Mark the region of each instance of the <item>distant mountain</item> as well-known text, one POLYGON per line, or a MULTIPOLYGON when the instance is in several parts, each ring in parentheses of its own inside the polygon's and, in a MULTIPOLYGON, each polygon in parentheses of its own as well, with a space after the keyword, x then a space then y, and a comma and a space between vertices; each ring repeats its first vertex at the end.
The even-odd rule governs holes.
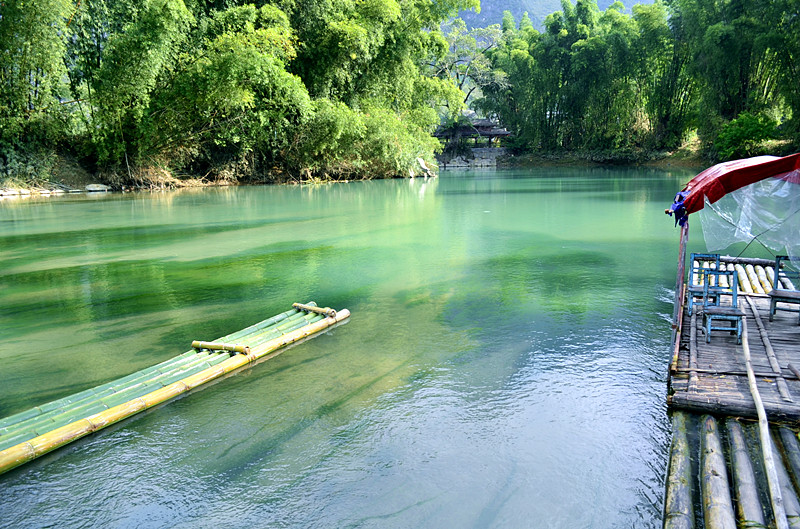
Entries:
MULTIPOLYGON (((503 12, 507 10, 511 12, 518 23, 524 12, 527 12, 536 29, 542 29, 544 21, 547 15, 557 11, 561 11, 561 0, 481 0, 481 11, 478 15, 472 11, 462 11, 459 15, 466 23, 468 27, 485 27, 492 24, 501 24, 503 12)), ((635 3, 651 4, 654 0, 622 0, 628 11, 635 3)), ((612 4, 615 0, 598 0, 598 6, 602 11, 612 4)))

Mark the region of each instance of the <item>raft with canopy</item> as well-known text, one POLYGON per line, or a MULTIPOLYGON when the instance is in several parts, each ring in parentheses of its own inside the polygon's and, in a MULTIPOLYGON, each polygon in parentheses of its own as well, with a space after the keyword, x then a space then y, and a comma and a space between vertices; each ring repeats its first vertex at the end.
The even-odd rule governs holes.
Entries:
MULTIPOLYGON (((796 262, 800 254, 800 153, 784 157, 764 156, 721 163, 702 171, 685 185, 665 212, 674 217, 681 230, 673 319, 673 359, 670 366, 668 399, 673 410, 673 437, 665 499, 664 528, 694 527, 696 520, 700 525, 733 527, 738 523, 781 528, 794 527, 800 516, 800 502, 790 480, 775 442, 775 431, 780 428, 781 444, 788 458, 797 456, 798 432, 777 426, 774 420, 796 421, 797 416, 784 413, 797 404, 797 334, 782 321, 773 321, 774 293, 788 288, 780 277, 781 262, 796 262), (697 284, 697 275, 704 283, 702 311, 683 311, 684 303, 690 303, 692 294, 686 287, 685 260, 690 215, 698 213, 708 252, 717 252, 737 243, 758 244, 776 255, 775 261, 696 253, 692 260, 692 283, 697 284), (737 309, 734 284, 723 303, 718 300, 728 287, 714 271, 737 271, 739 285, 763 286, 763 290, 745 288, 740 313, 742 328, 740 344, 734 336, 724 336, 701 340, 700 321, 720 305, 734 313, 737 309), (715 420, 724 418, 729 434, 730 448, 708 440, 716 429, 715 420), (749 451, 743 442, 739 417, 757 418, 749 451), (686 424, 700 424, 700 444, 689 450, 686 424), (695 484, 701 483, 702 510, 694 511, 695 484), (721 295, 714 301, 708 294, 713 286, 721 295), (758 480, 749 477, 757 466, 761 472, 758 480), (709 456, 717 457, 722 463, 710 465, 709 456), (701 462, 697 467, 692 462, 699 451, 701 462), (738 502, 736 516, 731 501, 734 496, 738 502), (758 332, 748 335, 748 324, 758 332), (732 470, 730 483, 726 474, 732 470)), ((796 477, 800 466, 791 466, 796 477)))
POLYGON ((316 334, 348 318, 351 313, 346 309, 336 311, 328 307, 319 307, 313 302, 305 304, 294 303, 291 309, 239 331, 212 341, 193 340, 190 350, 169 360, 108 383, 21 412, 0 420, 0 474, 96 431, 179 396, 191 390, 255 362, 276 356, 287 346, 316 334))

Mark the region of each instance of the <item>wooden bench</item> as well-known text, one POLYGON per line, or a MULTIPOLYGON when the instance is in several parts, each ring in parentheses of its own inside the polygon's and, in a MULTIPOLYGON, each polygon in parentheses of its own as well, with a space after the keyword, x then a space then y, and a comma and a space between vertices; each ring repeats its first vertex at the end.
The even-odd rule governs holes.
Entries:
POLYGON ((738 273, 734 271, 704 270, 703 321, 706 337, 706 342, 710 342, 711 330, 721 330, 736 334, 738 345, 742 340, 742 320, 746 314, 738 305, 738 273), (722 294, 731 294, 731 305, 721 305, 720 298, 722 294), (730 325, 713 325, 716 320, 732 323, 730 325), (718 285, 728 283, 728 288, 724 288, 718 285), (720 281, 721 277, 728 280, 720 281))
MULTIPOLYGON (((774 267, 773 290, 769 293, 770 301, 769 321, 773 321, 774 313, 779 310, 800 313, 800 293, 791 280, 800 281, 800 271, 786 266, 786 264, 797 266, 800 262, 800 258, 784 256, 778 255, 776 259, 774 267), (793 305, 789 307, 783 306, 778 306, 778 303, 793 305), (792 306, 797 304, 798 308, 792 306)), ((800 324, 800 316, 797 323, 800 324)))

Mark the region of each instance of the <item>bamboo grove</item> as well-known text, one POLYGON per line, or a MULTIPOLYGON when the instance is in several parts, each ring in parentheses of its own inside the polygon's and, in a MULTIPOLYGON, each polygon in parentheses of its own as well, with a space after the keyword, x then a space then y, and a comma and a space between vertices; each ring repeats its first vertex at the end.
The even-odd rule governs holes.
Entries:
POLYGON ((123 0, 0 0, 0 177, 45 167, 56 153, 73 157, 90 170, 129 177, 154 166, 175 175, 195 175, 236 180, 407 175, 419 157, 431 161, 439 143, 430 135, 437 125, 457 122, 466 106, 499 120, 514 133, 508 145, 522 152, 597 152, 618 160, 644 152, 674 149, 696 132, 708 155, 719 159, 757 154, 768 139, 792 149, 800 135, 800 0, 667 0, 625 8, 619 1, 600 11, 595 0, 562 0, 562 10, 547 16, 540 31, 524 15, 518 22, 507 12, 499 23, 483 28, 469 28, 455 16, 461 10, 480 8, 475 0, 123 0))
POLYGON ((754 155, 765 149, 765 140, 783 140, 784 148, 796 148, 800 123, 800 5, 797 0, 670 0, 634 5, 630 13, 617 1, 601 12, 594 0, 562 1, 562 10, 546 17, 543 30, 538 32, 525 16, 518 24, 508 12, 497 30, 503 35, 486 51, 494 75, 477 82, 485 96, 473 104, 504 122, 515 134, 518 149, 548 151, 563 150, 608 153, 612 159, 654 150, 674 149, 696 131, 707 157, 721 159, 754 155))
POLYGON ((45 158, 50 151, 68 152, 92 170, 128 175, 147 167, 159 167, 173 173, 238 178, 368 174, 376 176, 406 174, 419 156, 431 162, 437 143, 430 135, 439 122, 438 107, 458 108, 459 93, 451 82, 426 75, 422 67, 427 57, 442 54, 445 45, 437 26, 460 10, 477 7, 477 0, 287 0, 250 3, 238 0, 0 0, 0 162, 6 174, 45 158))

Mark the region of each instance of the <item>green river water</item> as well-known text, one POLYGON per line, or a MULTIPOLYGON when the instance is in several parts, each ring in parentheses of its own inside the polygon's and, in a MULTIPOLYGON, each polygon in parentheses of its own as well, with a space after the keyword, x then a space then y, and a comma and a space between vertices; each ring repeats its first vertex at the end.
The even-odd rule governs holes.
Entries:
POLYGON ((678 231, 663 213, 692 170, 551 168, 478 172, 447 172, 432 180, 369 181, 315 186, 246 187, 0 202, 0 417, 131 373, 188 350, 192 339, 215 339, 309 300, 353 312, 350 321, 273 359, 63 448, 0 476, 0 527, 229 528, 654 528, 660 526, 669 433, 665 396, 678 231))

